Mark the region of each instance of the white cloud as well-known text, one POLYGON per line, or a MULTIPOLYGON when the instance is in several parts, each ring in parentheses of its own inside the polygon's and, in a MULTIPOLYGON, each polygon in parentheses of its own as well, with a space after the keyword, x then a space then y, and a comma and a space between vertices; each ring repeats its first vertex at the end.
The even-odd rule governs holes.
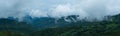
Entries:
POLYGON ((71 6, 70 4, 61 4, 59 5, 58 5, 54 8, 50 10, 53 12, 49 12, 52 14, 49 14, 53 17, 61 17, 71 15, 73 14, 74 10, 71 6))
POLYGON ((22 17, 23 17, 27 15, 34 17, 48 17, 48 15, 55 18, 57 17, 58 18, 65 16, 74 15, 80 15, 80 18, 88 17, 93 18, 100 18, 104 16, 111 15, 115 15, 120 13, 120 0, 47 0, 49 1, 43 0, 24 0, 26 1, 22 0, 0 0, 0 18, 7 17, 11 17, 9 16, 15 17, 19 17, 17 18, 22 17), (30 11, 28 12, 25 11, 30 11), (50 8, 50 12, 49 10, 50 8))
POLYGON ((105 10, 109 11, 105 14, 110 15, 115 15, 120 13, 120 0, 110 0, 109 4, 108 2, 106 7, 107 9, 105 10))
POLYGON ((48 17, 47 13, 40 10, 30 10, 32 11, 28 12, 31 17, 48 17))

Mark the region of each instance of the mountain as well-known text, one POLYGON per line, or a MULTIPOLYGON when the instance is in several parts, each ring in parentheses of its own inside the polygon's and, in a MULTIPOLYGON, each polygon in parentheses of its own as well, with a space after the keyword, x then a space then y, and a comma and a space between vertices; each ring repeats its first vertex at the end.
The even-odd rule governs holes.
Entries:
POLYGON ((73 24, 65 27, 60 27, 50 28, 38 31, 31 34, 31 36, 120 36, 120 15, 115 15, 113 16, 109 16, 108 15, 107 20, 99 21, 95 21, 91 22, 87 21, 82 22, 84 21, 79 21, 72 23, 67 23, 69 24, 73 24))
POLYGON ((43 28, 48 28, 58 26, 56 27, 60 27, 63 26, 61 27, 66 26, 69 24, 67 23, 76 22, 77 21, 77 17, 79 16, 75 15, 70 15, 72 16, 63 17, 59 19, 54 18, 50 17, 44 17, 36 18, 38 17, 33 18, 29 16, 24 17, 23 21, 28 23, 36 27, 43 28))
POLYGON ((7 18, 1 18, 0 21, 0 36, 120 36, 120 21, 119 17, 120 19, 120 13, 119 15, 109 16, 107 16, 104 20, 100 21, 97 21, 97 20, 90 22, 92 21, 88 21, 85 19, 80 20, 76 19, 80 16, 75 15, 67 16, 68 17, 63 17, 59 19, 49 17, 33 18, 29 16, 25 17, 23 21, 19 21, 11 17, 7 18))

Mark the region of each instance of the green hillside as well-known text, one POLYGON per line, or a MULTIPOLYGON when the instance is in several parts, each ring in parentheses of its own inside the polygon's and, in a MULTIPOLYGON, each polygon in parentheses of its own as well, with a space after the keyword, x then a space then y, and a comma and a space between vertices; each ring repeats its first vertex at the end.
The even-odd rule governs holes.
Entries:
POLYGON ((0 36, 28 36, 28 35, 36 30, 38 29, 34 27, 33 26, 28 24, 25 22, 20 22, 13 20, 1 18, 0 21, 0 36))
POLYGON ((4 19, 0 19, 0 36, 120 36, 120 15, 116 15, 114 16, 110 16, 106 19, 102 21, 94 21, 92 22, 83 20, 75 22, 68 23, 66 23, 71 25, 67 26, 59 27, 56 26, 44 29, 39 28, 35 27, 34 26, 29 24, 30 23, 15 21, 16 20, 4 19))
POLYGON ((120 15, 116 15, 114 16, 110 16, 106 19, 102 21, 95 21, 91 22, 85 21, 83 22, 79 21, 74 23, 70 23, 70 24, 74 24, 75 25, 71 25, 64 27, 58 27, 50 28, 43 30, 42 30, 32 33, 32 36, 120 36, 120 15))

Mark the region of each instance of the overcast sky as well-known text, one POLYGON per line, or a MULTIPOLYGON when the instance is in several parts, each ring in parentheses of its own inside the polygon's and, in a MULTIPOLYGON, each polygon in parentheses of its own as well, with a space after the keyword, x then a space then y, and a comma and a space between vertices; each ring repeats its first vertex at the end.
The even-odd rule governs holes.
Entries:
POLYGON ((71 15, 79 15, 81 19, 82 18, 86 17, 93 18, 102 18, 103 16, 114 15, 119 14, 120 12, 120 0, 0 0, 0 18, 4 18, 11 17, 21 18, 27 15, 31 16, 32 17, 47 17, 49 16, 54 18, 58 18, 71 15))

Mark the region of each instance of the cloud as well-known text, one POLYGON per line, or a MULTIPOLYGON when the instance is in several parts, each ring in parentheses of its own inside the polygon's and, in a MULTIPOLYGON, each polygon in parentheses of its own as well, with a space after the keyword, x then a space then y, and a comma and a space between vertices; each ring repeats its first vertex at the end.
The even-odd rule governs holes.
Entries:
POLYGON ((74 10, 71 6, 70 4, 60 4, 55 7, 56 8, 51 9, 51 13, 50 11, 52 17, 59 17, 57 18, 62 17, 70 15, 73 15, 71 14, 75 11, 74 10))
POLYGON ((59 18, 71 15, 79 15, 81 19, 82 18, 86 17, 91 18, 95 18, 100 19, 105 16, 111 15, 115 15, 120 13, 120 1, 118 0, 0 0, 0 18, 4 18, 11 17, 21 18, 27 15, 31 16, 32 17, 48 17, 50 16, 54 18, 59 18))
POLYGON ((12 16, 17 16, 18 14, 19 13, 21 12, 17 9, 20 7, 16 5, 20 3, 19 2, 15 0, 0 0, 0 18, 6 18, 12 16))
POLYGON ((115 15, 120 13, 120 0, 114 0, 116 1, 112 0, 107 4, 106 8, 108 8, 105 10, 109 11, 105 14, 110 15, 115 15))
POLYGON ((28 12, 30 16, 34 17, 32 18, 37 17, 48 17, 47 13, 45 12, 43 12, 39 10, 31 10, 31 12, 28 12))

